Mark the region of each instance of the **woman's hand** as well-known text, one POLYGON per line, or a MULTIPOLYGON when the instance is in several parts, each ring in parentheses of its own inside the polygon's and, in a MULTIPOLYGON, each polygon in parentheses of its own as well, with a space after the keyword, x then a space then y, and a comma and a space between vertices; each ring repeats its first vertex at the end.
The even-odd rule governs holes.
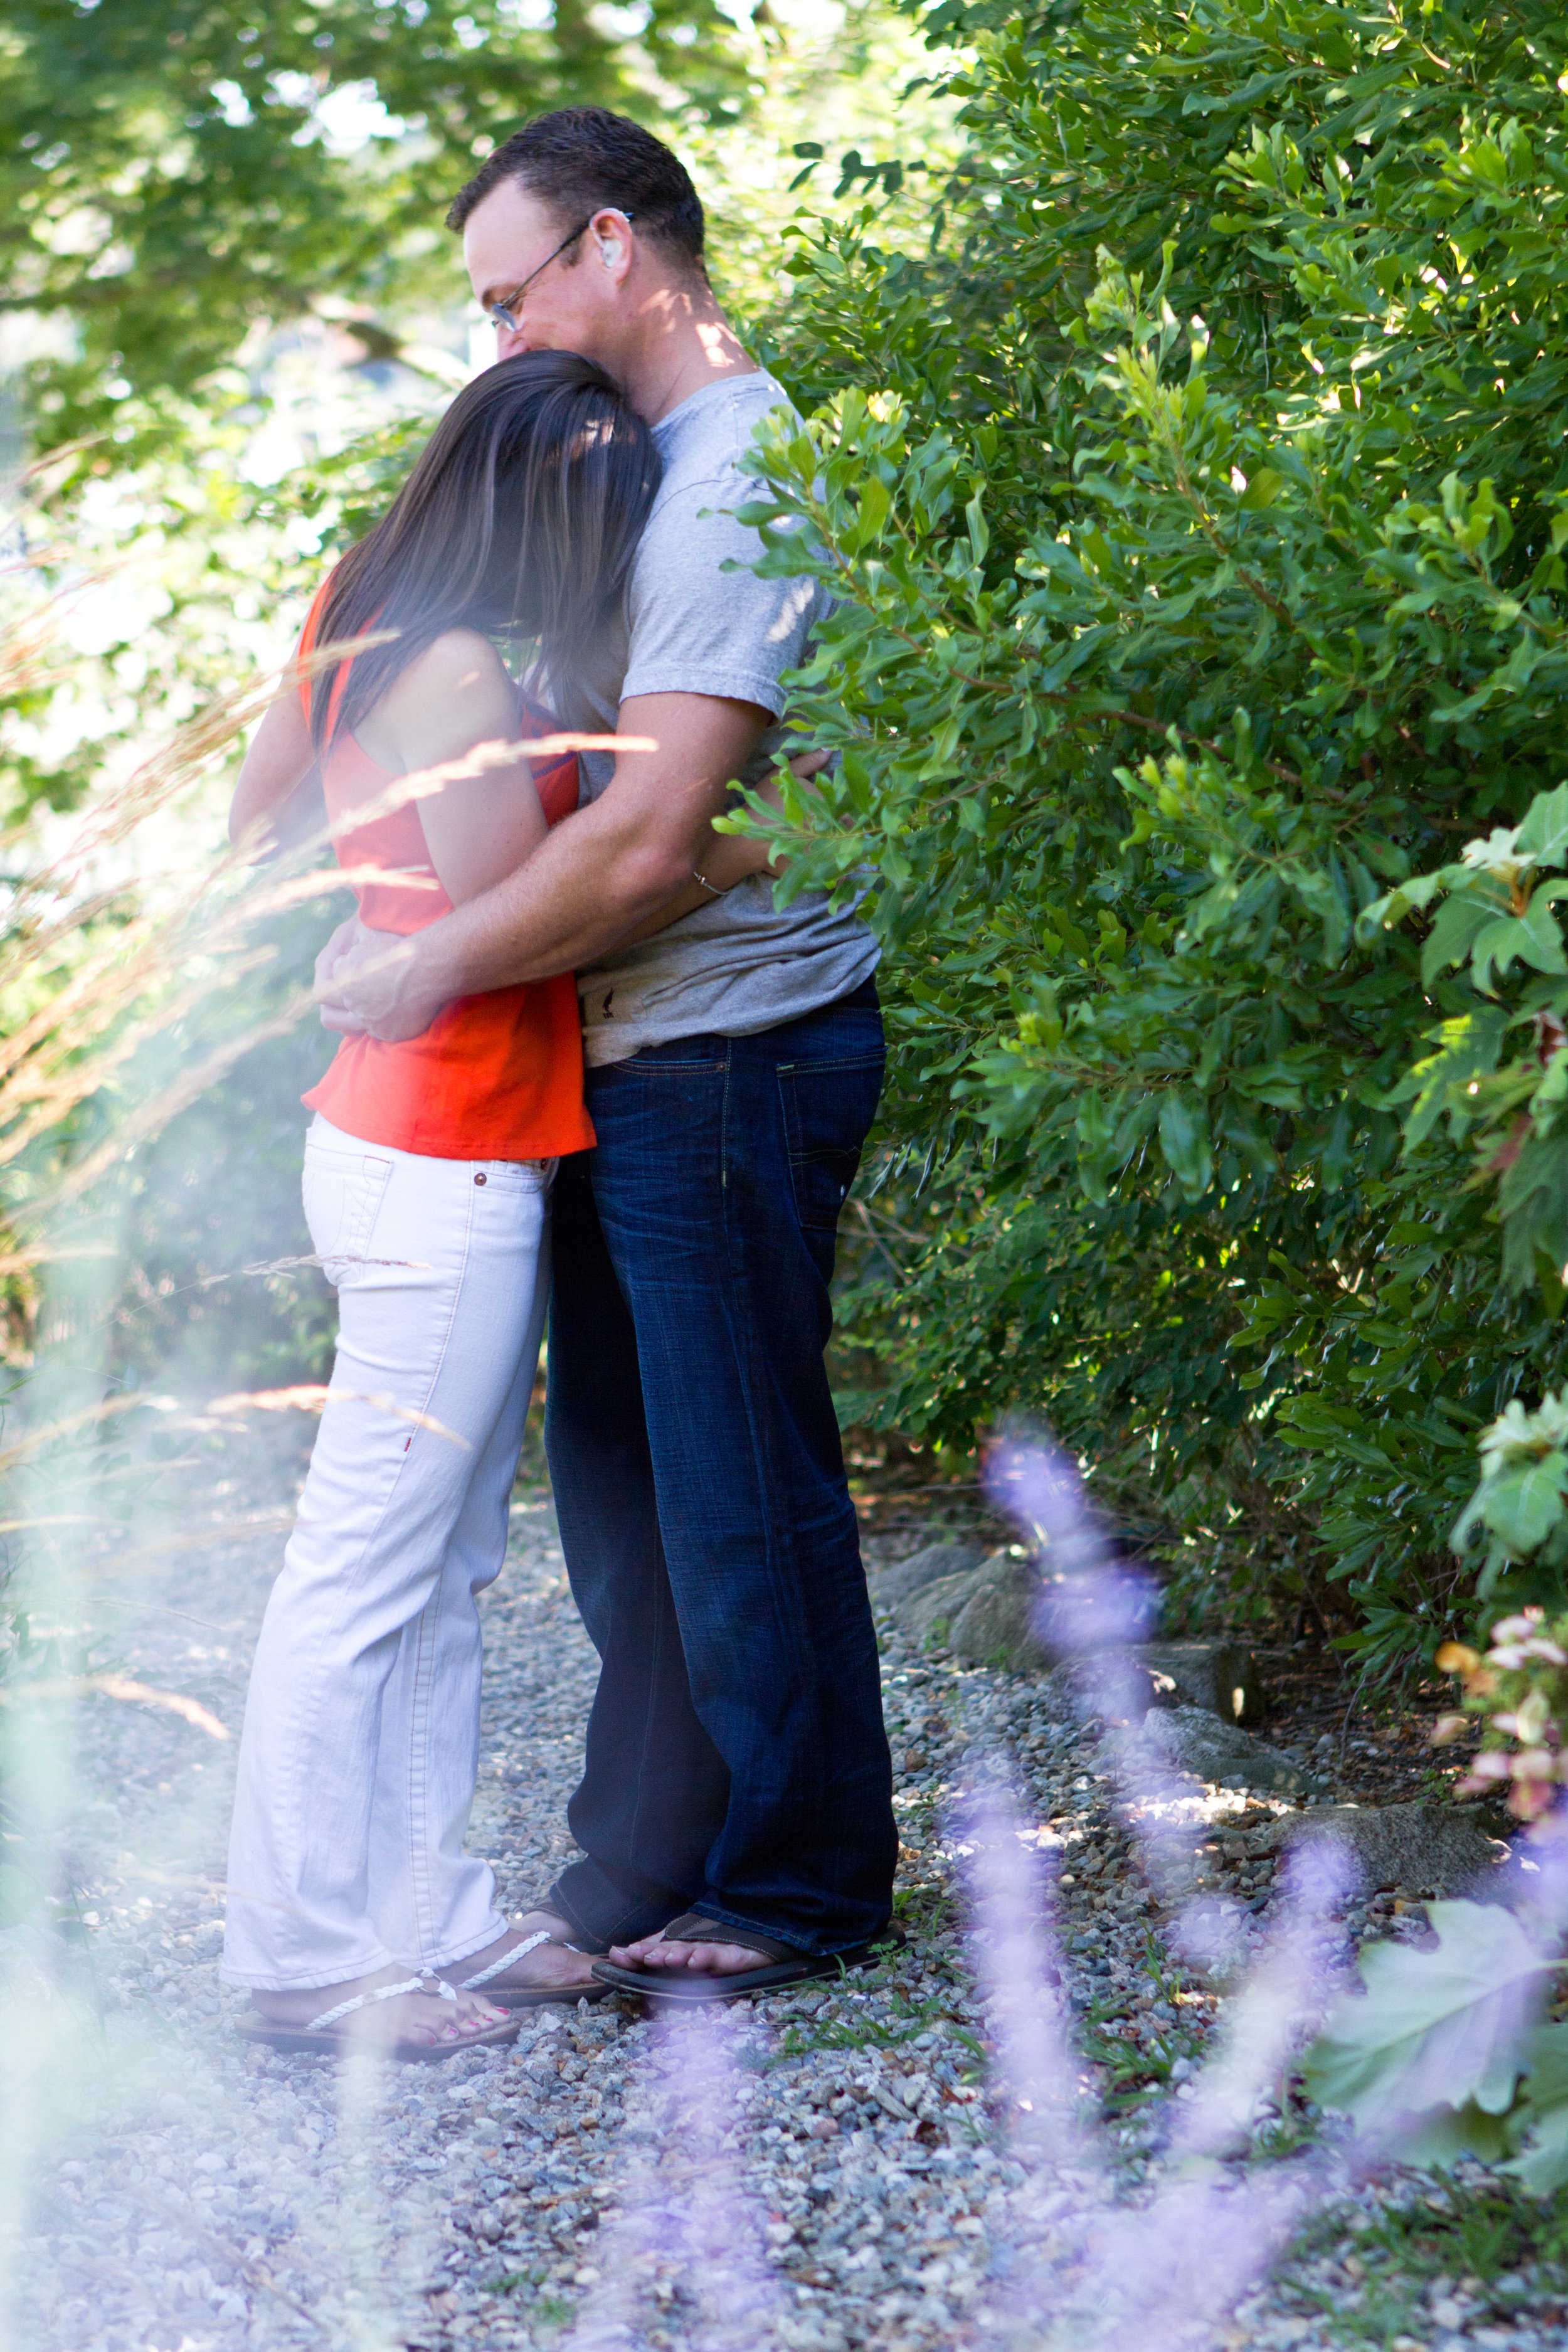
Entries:
POLYGON ((314 984, 323 1027, 342 1034, 370 1034, 385 1041, 401 1042, 423 1034, 456 990, 430 978, 424 950, 435 929, 406 937, 374 930, 354 917, 339 925, 317 957, 314 984))

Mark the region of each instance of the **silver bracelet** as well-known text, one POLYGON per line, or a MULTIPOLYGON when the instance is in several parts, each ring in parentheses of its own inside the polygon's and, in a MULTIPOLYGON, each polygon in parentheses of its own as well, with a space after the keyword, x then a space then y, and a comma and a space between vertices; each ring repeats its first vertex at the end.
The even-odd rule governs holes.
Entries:
POLYGON ((710 883, 700 872, 693 867, 692 877, 699 885, 716 898, 726 895, 725 891, 710 883))

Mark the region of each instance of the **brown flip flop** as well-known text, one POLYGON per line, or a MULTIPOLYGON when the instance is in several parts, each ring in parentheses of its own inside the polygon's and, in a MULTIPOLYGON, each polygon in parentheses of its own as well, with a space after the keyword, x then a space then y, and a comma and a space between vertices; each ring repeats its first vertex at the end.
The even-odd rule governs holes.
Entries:
POLYGON ((476 1991, 486 1988, 486 1997, 498 2005, 517 2011, 552 2004, 574 2006, 582 1999, 595 2004, 608 1998, 610 1988, 598 1983, 555 1986, 503 1986, 491 1981, 532 1950, 553 1940, 547 1931, 541 1930, 468 1979, 445 1978, 441 1979, 461 1991, 476 1991))
POLYGON ((644 1998, 689 2004, 730 2000, 784 1990, 819 1979, 836 1977, 849 1969, 874 1966, 905 1944, 904 1931, 891 1927, 864 1944, 831 1954, 812 1956, 752 1927, 742 1928, 691 1912, 668 1924, 660 1939, 671 1942, 729 1943, 757 1950, 763 1963, 756 1969, 728 1975, 621 1967, 607 1960, 595 1959, 594 1973, 608 1989, 639 1994, 644 1998))
POLYGON ((301 2027, 249 2020, 240 2022, 236 2031, 246 2041, 284 2053, 318 2055, 368 2054, 401 2063, 441 2062, 471 2049, 503 2045, 516 2040, 521 2022, 509 2018, 482 2032, 448 2042, 428 2043, 401 2039, 382 2044, 368 2043, 331 2029, 341 2020, 376 2002, 413 1992, 437 1993, 439 1998, 456 2000, 455 1990, 418 1976, 342 2002, 301 2027))

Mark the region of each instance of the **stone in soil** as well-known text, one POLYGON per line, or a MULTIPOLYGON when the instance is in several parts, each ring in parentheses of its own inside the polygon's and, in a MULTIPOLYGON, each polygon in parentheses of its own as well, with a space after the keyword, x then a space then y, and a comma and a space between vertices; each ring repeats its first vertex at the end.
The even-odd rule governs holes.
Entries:
POLYGON ((1141 1723, 1152 1707, 1192 1706, 1226 1721, 1256 1721, 1264 1712, 1263 1683, 1251 1652, 1233 1643, 1196 1642, 1105 1649, 1058 1664, 1045 1684, 1054 1710, 1066 1721, 1097 1716, 1109 1722, 1141 1723))
POLYGON ((1152 1706, 1190 1706, 1246 1727, 1258 1722, 1266 1712, 1266 1692, 1258 1662, 1252 1652, 1239 1643, 1196 1642, 1142 1644, 1131 1653, 1134 1663, 1151 1677, 1152 1706))
POLYGON ((952 1618, 947 1644, 954 1659, 972 1665, 984 1665, 1006 1673, 1031 1673, 1049 1664, 1049 1654, 1034 1627, 1040 1596, 1039 1581, 1030 1563, 1005 1555, 973 1572, 966 1593, 952 1618))
POLYGON ((1320 1785, 1298 1763, 1265 1742, 1211 1714, 1190 1706, 1151 1710, 1137 1729, 1112 1734, 1105 1744, 1122 1773, 1156 1778, 1174 1774, 1188 1776, 1195 1782, 1292 1799, 1320 1785))
POLYGON ((1369 1893, 1398 1888, 1423 1895, 1491 1895, 1490 1882, 1507 1853, 1506 1846, 1489 1833, 1477 1811, 1437 1803, 1414 1802, 1386 1806, 1337 1805, 1284 1817, 1274 1824, 1252 1833, 1247 1843, 1253 1853, 1297 1846, 1327 1837, 1345 1847, 1362 1889, 1369 1893))
POLYGON ((966 1574, 982 1564, 986 1556, 985 1548, 978 1543, 957 1542, 927 1545, 889 1565, 870 1570, 867 1585, 875 1607, 890 1610, 937 1580, 966 1574))

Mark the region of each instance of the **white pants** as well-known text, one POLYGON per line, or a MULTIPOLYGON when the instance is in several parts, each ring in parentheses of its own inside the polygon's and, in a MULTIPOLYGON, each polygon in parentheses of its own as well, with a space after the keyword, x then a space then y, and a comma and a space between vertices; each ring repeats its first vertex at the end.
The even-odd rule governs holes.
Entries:
POLYGON ((315 1247, 340 1295, 340 1334, 331 1388, 293 1533, 265 1613, 246 1707, 229 1857, 225 1975, 233 1983, 270 1990, 330 1985, 388 1966, 445 1968, 504 1933, 490 1867, 462 1851, 478 1772, 481 1642, 475 1595, 499 1575, 507 1545, 509 1501, 538 1358, 548 1288, 548 1199, 553 1162, 442 1160, 355 1140, 317 1118, 307 1137, 303 1203, 315 1247))

